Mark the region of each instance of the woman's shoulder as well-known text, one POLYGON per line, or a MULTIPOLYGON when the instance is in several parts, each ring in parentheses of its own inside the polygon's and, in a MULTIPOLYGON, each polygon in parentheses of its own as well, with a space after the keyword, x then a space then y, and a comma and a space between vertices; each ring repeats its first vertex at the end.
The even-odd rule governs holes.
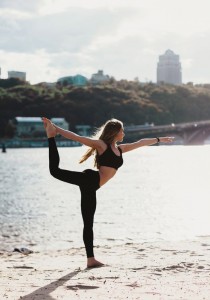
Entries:
POLYGON ((108 146, 104 141, 99 139, 98 142, 98 146, 97 151, 100 156, 105 150, 106 150, 108 146))
POLYGON ((120 153, 122 153, 122 149, 120 145, 118 145, 117 148, 119 149, 120 153))

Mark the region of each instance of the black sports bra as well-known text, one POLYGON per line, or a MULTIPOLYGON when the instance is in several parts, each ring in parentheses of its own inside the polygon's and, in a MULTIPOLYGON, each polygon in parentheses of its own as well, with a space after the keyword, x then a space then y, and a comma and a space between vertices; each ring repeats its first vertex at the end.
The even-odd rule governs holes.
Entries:
POLYGON ((97 160, 97 164, 98 162, 99 166, 105 166, 113 168, 117 170, 118 168, 122 166, 123 162, 122 154, 122 150, 118 147, 118 148, 120 152, 120 156, 116 155, 113 151, 112 152, 111 145, 107 145, 107 149, 100 155, 98 153, 96 158, 97 160))

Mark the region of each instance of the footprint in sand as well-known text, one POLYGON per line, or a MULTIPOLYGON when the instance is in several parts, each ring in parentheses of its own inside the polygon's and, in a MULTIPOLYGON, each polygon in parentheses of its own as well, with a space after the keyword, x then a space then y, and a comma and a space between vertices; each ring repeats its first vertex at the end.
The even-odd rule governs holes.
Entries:
POLYGON ((78 290, 87 290, 100 288, 97 286, 90 286, 78 284, 78 285, 67 286, 66 288, 69 290, 77 291, 78 290))

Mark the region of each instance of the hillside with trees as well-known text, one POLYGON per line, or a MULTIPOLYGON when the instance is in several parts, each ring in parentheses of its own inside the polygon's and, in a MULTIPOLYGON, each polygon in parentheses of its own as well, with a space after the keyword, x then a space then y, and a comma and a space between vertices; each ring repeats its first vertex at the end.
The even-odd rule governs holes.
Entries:
POLYGON ((208 120, 210 115, 210 85, 196 85, 188 84, 180 86, 162 85, 159 86, 153 83, 143 84, 138 82, 122 80, 118 81, 111 79, 108 83, 98 86, 75 87, 71 86, 58 86, 51 88, 47 87, 43 84, 32 85, 16 80, 6 80, 0 79, 0 137, 8 137, 12 136, 14 131, 12 127, 9 123, 9 120, 13 120, 16 116, 28 116, 35 117, 39 116, 54 117, 64 117, 69 123, 72 130, 76 124, 85 124, 93 126, 99 126, 107 120, 113 117, 117 118, 123 121, 125 125, 151 123, 158 125, 174 123, 208 120))

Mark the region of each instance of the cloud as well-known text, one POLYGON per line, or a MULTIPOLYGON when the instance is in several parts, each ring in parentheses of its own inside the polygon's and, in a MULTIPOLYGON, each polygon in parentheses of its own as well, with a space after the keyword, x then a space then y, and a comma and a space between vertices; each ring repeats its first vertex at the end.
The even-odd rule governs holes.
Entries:
POLYGON ((89 77, 99 69, 104 69, 105 73, 113 76, 117 79, 125 78, 132 79, 137 76, 143 81, 146 79, 156 81, 156 67, 159 55, 165 52, 169 48, 179 55, 182 63, 183 77, 186 81, 210 80, 208 72, 210 65, 208 55, 210 51, 210 25, 208 13, 210 6, 208 0, 202 0, 202 5, 198 0, 191 2, 178 0, 174 3, 167 0, 149 0, 145 1, 133 0, 108 0, 100 1, 92 0, 88 1, 84 0, 40 0, 36 1, 30 0, 0 0, 0 8, 0 47, 1 51, 0 62, 1 69, 18 69, 27 71, 29 81, 33 83, 37 80, 46 81, 55 81, 59 77, 79 73, 89 77))
POLYGON ((113 13, 107 10, 84 10, 75 8, 70 11, 54 15, 42 16, 35 16, 29 20, 27 19, 19 20, 9 19, 5 20, 4 16, 0 16, 0 22, 5 25, 1 27, 0 32, 1 36, 4 37, 1 41, 1 49, 6 51, 29 52, 29 53, 40 49, 44 49, 48 52, 68 51, 72 52, 76 52, 89 44, 96 36, 102 36, 108 32, 114 31, 120 22, 121 15, 118 13, 113 13), (101 20, 106 20, 105 22, 101 20))
POLYGON ((1 0, 0 3, 0 8, 13 10, 24 11, 32 11, 34 12, 39 10, 40 6, 41 5, 42 5, 44 1, 42 0, 35 0, 37 1, 31 0, 11 0, 1 0))

